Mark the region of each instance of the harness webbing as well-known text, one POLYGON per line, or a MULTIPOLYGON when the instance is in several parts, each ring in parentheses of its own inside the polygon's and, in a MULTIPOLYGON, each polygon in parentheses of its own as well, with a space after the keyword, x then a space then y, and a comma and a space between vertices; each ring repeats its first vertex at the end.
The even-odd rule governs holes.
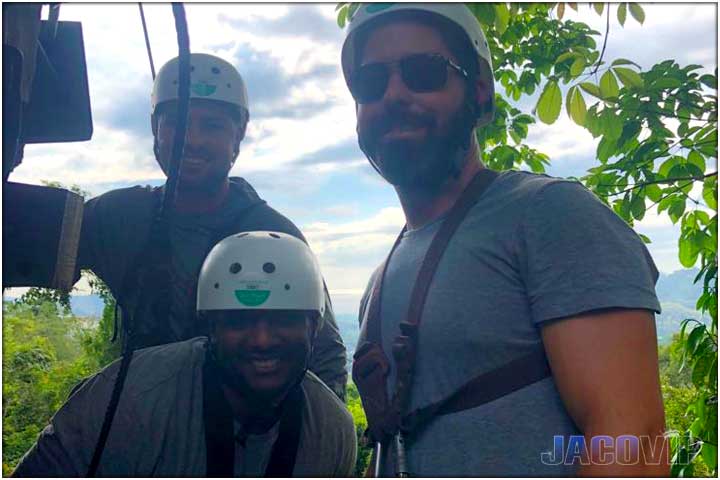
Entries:
MULTIPOLYGON (((424 258, 412 291, 406 319, 399 324, 401 333, 393 342, 393 354, 396 360, 397 377, 395 391, 387 413, 368 415, 371 433, 377 442, 386 442, 389 434, 396 435, 396 441, 404 442, 403 433, 415 434, 431 420, 433 416, 448 414, 476 407, 506 395, 549 376, 551 372, 542 346, 521 357, 472 379, 443 400, 406 414, 414 375, 420 322, 431 283, 443 254, 454 234, 468 213, 499 174, 483 168, 475 177, 462 193, 433 239, 424 258)), ((369 378, 378 368, 387 371, 387 360, 382 358, 381 302, 384 279, 390 259, 407 228, 403 228, 380 270, 380 274, 374 283, 369 300, 367 319, 362 326, 367 341, 356 353, 353 375, 359 375, 356 383, 360 389, 362 377, 369 378), (365 352, 367 362, 361 362, 357 355, 365 352), (354 368, 365 363, 361 368, 354 368)), ((361 397, 369 412, 377 412, 373 405, 382 405, 383 401, 374 396, 378 393, 360 391, 361 397)), ((404 452, 398 452, 398 476, 408 476, 407 465, 401 465, 404 452)))
MULTIPOLYGON (((481 169, 460 196, 441 225, 440 229, 434 237, 423 260, 411 294, 408 312, 405 321, 400 324, 401 336, 396 339, 394 347, 398 355, 396 388, 392 400, 392 408, 399 416, 406 410, 413 381, 418 332, 429 288, 445 249, 467 214, 498 175, 497 172, 487 169, 481 169)), ((367 340, 382 346, 381 321, 381 300, 385 273, 391 257, 408 227, 404 227, 389 254, 382 269, 382 273, 375 283, 370 301, 367 330, 368 336, 367 340)))

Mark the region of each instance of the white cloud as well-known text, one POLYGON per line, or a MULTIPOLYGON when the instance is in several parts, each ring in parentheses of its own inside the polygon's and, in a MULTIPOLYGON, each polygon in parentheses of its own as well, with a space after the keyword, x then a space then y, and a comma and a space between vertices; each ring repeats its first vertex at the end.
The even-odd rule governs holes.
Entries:
POLYGON ((12 181, 39 184, 41 180, 52 180, 67 184, 77 184, 92 193, 97 184, 125 182, 133 184, 151 179, 163 179, 163 175, 153 156, 151 139, 146 139, 146 144, 138 144, 137 139, 119 130, 112 130, 96 126, 95 131, 95 141, 79 143, 27 145, 25 149, 25 158, 21 164, 11 175, 12 181))
POLYGON ((540 122, 532 126, 528 138, 527 143, 541 152, 547 154, 553 162, 561 162, 569 157, 594 157, 597 142, 588 131, 574 123, 563 111, 557 121, 551 125, 547 125, 540 122))
POLYGON ((365 219, 342 223, 322 223, 318 222, 305 225, 303 231, 313 251, 317 256, 330 291, 332 295, 338 294, 347 295, 344 301, 352 312, 356 311, 358 301, 374 269, 382 262, 404 224, 404 216, 400 207, 388 207, 380 210, 377 214, 365 219))
POLYGON ((348 217, 356 215, 358 213, 358 209, 357 204, 339 204, 323 209, 328 213, 332 215, 348 217))

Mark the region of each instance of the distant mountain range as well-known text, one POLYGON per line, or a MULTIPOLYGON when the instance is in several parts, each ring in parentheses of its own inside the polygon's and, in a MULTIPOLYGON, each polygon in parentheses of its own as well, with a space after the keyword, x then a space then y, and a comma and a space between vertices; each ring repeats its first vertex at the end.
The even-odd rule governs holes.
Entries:
MULTIPOLYGON (((669 342, 673 334, 679 331, 682 320, 686 318, 699 318, 695 308, 696 302, 702 291, 701 285, 692 283, 698 273, 697 269, 675 271, 670 274, 661 274, 656 286, 656 291, 662 305, 663 312, 656 319, 657 325, 658 343, 663 344, 669 342)), ((71 297, 71 307, 75 315, 86 317, 101 317, 104 306, 102 299, 96 295, 77 295, 71 297)), ((358 336, 358 328, 357 313, 353 312, 347 313, 336 313, 336 320, 342 336, 351 358, 351 352, 354 352, 358 336)), ((5 300, 12 300, 12 298, 5 298, 5 300)))

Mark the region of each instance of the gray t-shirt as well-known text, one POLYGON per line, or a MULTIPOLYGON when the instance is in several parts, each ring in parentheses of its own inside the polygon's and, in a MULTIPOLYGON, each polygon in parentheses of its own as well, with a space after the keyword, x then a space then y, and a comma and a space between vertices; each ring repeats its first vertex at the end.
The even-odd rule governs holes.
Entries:
MULTIPOLYGON (((410 411, 444 399, 472 378, 526 354, 542 345, 540 329, 544 322, 606 307, 640 308, 660 311, 653 287, 658 274, 651 257, 637 234, 579 183, 523 172, 502 172, 469 213, 450 242, 440 262, 429 291, 421 323, 410 411)), ((553 450, 553 436, 579 434, 563 405, 553 379, 549 377, 489 403, 457 413, 435 417, 420 433, 407 439, 409 465, 412 476, 572 476, 576 467, 543 465, 540 453, 553 450)), ((426 251, 443 219, 405 234, 388 265, 381 305, 383 347, 393 366, 388 383, 390 393, 394 391, 395 376, 391 345, 399 330, 399 322, 406 317, 411 290, 426 251)), ((360 318, 365 321, 367 298, 377 274, 376 270, 361 303, 360 318)), ((395 473, 392 455, 386 460, 386 476, 395 473)))
MULTIPOLYGON (((126 477, 202 477, 206 475, 206 451, 203 409, 203 369, 208 342, 206 338, 199 337, 190 340, 140 350, 134 355, 98 472, 98 476, 126 477)), ((85 476, 96 444, 120 362, 115 362, 90 379, 68 399, 41 434, 38 441, 24 457, 14 472, 14 476, 47 477, 85 476)), ((349 476, 353 473, 356 456, 356 437, 352 418, 345 406, 314 374, 308 371, 301 385, 304 397, 301 430, 294 475, 304 477, 349 476)), ((272 446, 278 435, 271 430, 265 435, 254 435, 236 450, 237 476, 256 476, 267 464, 272 446)))

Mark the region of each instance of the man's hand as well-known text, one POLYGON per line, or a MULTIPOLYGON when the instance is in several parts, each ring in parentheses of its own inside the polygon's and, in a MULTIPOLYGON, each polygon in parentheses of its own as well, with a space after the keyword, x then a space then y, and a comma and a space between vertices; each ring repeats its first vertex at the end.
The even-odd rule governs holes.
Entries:
MULTIPOLYGON (((665 427, 664 410, 659 382, 656 331, 652 313, 644 310, 613 309, 593 312, 550 322, 542 328, 542 336, 554 379, 566 407, 574 421, 584 435, 591 462, 580 467, 577 474, 589 476, 669 476, 669 444, 663 436, 665 427), (629 452, 628 457, 638 461, 621 465, 614 456, 610 462, 602 462, 602 452, 592 448, 591 437, 600 435, 610 436, 614 439, 621 435, 632 435, 639 438, 639 452, 629 452)), ((610 452, 617 453, 616 447, 610 452)))

